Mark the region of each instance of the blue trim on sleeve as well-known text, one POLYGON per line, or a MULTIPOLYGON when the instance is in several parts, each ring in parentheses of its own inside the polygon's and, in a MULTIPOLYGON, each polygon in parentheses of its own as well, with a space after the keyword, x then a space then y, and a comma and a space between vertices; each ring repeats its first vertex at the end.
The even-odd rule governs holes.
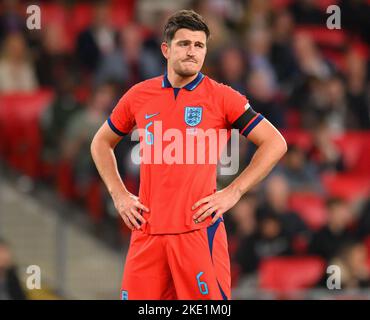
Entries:
POLYGON ((246 138, 250 132, 256 127, 258 123, 264 119, 264 118, 260 113, 254 121, 253 119, 253 121, 246 129, 243 133, 243 134, 246 138))
POLYGON ((125 133, 124 133, 117 129, 112 122, 110 118, 110 116, 107 120, 107 122, 109 126, 112 130, 114 132, 118 135, 120 136, 124 136, 127 134, 125 133))

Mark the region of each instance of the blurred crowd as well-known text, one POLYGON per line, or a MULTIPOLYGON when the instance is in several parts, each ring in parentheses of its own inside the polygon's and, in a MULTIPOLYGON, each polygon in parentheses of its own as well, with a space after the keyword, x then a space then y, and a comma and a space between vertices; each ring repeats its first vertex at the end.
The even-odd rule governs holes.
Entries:
MULTIPOLYGON (((370 204, 369 191, 370 171, 370 109, 369 54, 370 6, 368 1, 264 0, 193 0, 176 9, 192 8, 203 16, 209 24, 211 35, 203 73, 245 94, 256 111, 260 112, 282 131, 289 145, 289 152, 266 181, 243 197, 230 214, 225 215, 228 229, 234 281, 235 286, 243 278, 258 275, 260 264, 266 259, 279 256, 297 257, 311 255, 321 257, 325 263, 341 265, 344 287, 370 287, 370 204), (326 6, 336 3, 341 9, 341 30, 329 30, 326 26, 326 6), (338 183, 343 184, 348 193, 338 189, 338 183)), ((0 95, 27 93, 50 90, 53 94, 48 106, 40 114, 38 121, 42 138, 41 158, 43 165, 42 177, 69 201, 85 201, 95 223, 116 216, 108 195, 102 186, 90 156, 90 141, 124 92, 137 82, 163 74, 166 65, 160 51, 163 25, 175 8, 168 10, 165 5, 156 7, 161 1, 132 0, 122 1, 40 1, 43 22, 41 30, 28 30, 25 26, 25 5, 22 1, 6 0, 0 6, 0 95), (150 22, 145 19, 146 14, 152 17, 150 22)), ((134 144, 125 137, 116 150, 120 174, 132 192, 138 192, 138 167, 132 164, 129 151, 134 144)), ((247 165, 255 147, 244 141, 242 160, 247 165)), ((218 180, 221 186, 227 183, 224 176, 218 180)), ((324 283, 321 279, 317 279, 317 287, 324 283)))

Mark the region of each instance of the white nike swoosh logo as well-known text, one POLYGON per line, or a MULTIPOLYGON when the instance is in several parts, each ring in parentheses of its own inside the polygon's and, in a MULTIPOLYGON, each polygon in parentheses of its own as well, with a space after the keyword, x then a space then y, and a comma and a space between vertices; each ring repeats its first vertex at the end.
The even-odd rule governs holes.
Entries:
POLYGON ((145 114, 145 119, 149 119, 159 114, 159 111, 158 113, 150 114, 145 114))

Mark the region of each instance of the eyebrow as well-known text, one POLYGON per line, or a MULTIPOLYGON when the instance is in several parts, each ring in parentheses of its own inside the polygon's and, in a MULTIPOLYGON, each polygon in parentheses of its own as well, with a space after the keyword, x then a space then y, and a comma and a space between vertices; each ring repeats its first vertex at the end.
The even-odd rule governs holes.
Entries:
MULTIPOLYGON (((181 39, 176 41, 178 43, 190 43, 193 41, 186 39, 181 39)), ((193 42, 196 44, 200 44, 205 45, 205 43, 201 41, 197 41, 193 42)))

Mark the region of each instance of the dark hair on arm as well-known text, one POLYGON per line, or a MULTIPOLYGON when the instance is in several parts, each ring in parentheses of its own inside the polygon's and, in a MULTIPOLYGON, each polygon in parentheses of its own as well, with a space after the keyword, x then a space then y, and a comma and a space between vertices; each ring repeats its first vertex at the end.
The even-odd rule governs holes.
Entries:
POLYGON ((170 43, 173 38, 175 34, 178 30, 183 28, 188 29, 194 31, 204 31, 208 40, 210 33, 209 29, 202 16, 192 10, 180 10, 173 14, 168 20, 164 28, 164 32, 163 34, 165 42, 170 43))

